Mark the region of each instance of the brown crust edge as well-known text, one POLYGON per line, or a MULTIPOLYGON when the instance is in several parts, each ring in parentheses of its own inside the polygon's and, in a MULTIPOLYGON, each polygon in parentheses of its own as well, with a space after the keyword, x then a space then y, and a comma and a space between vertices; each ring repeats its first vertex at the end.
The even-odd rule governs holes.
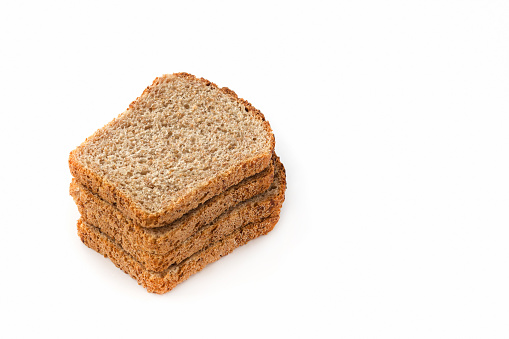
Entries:
MULTIPOLYGON (((86 222, 93 225, 109 236, 121 244, 128 243, 132 246, 138 246, 140 251, 155 254, 164 254, 170 251, 174 247, 180 245, 185 239, 179 241, 175 240, 175 234, 181 234, 183 233, 191 235, 204 223, 201 221, 190 221, 194 225, 189 232, 183 231, 181 227, 177 228, 173 227, 174 223, 178 223, 182 219, 189 215, 196 215, 195 212, 201 214, 201 209, 215 204, 218 197, 227 194, 237 195, 239 191, 244 192, 253 192, 248 194, 247 200, 266 191, 272 184, 274 177, 274 166, 271 162, 267 169, 248 178, 211 199, 195 209, 190 211, 185 215, 171 224, 163 225, 172 227, 167 236, 161 237, 152 237, 144 231, 147 229, 135 224, 112 205, 91 192, 83 186, 73 179, 70 186, 70 194, 78 207, 80 213, 86 222), (94 213, 89 213, 89 205, 98 207, 97 217, 94 213), (229 192, 234 189, 236 192, 229 192)), ((220 214, 214 214, 213 218, 216 219, 227 210, 223 210, 220 214)))
MULTIPOLYGON (((239 103, 245 106, 247 112, 252 113, 254 118, 261 120, 264 128, 270 137, 271 153, 248 159, 245 163, 232 167, 227 171, 196 190, 189 192, 162 211, 150 213, 140 208, 130 199, 119 191, 115 186, 79 164, 75 154, 81 146, 96 135, 97 131, 69 154, 69 166, 71 174, 81 183, 90 190, 116 206, 123 212, 144 227, 150 228, 162 226, 163 224, 172 222, 200 204, 221 192, 227 188, 238 183, 245 178, 260 172, 269 165, 275 146, 275 138, 269 123, 265 119, 264 115, 246 100, 238 97, 235 92, 226 87, 220 88, 214 83, 203 78, 198 78, 188 73, 181 72, 156 78, 151 85, 144 90, 141 96, 132 102, 128 109, 132 107, 134 103, 146 94, 152 86, 157 85, 159 81, 169 76, 174 76, 194 81, 199 81, 207 86, 211 86, 230 96, 239 103)), ((101 130, 114 123, 118 117, 104 126, 101 130)))
POLYGON ((156 254, 145 251, 129 241, 117 240, 104 233, 99 227, 82 215, 83 221, 95 227, 102 233, 109 237, 137 261, 150 271, 160 272, 165 270, 172 265, 180 262, 193 254, 205 248, 215 241, 227 235, 237 229, 254 222, 259 222, 268 217, 274 213, 279 213, 285 198, 286 184, 286 178, 283 164, 276 157, 276 165, 279 178, 279 186, 277 194, 267 196, 264 199, 253 204, 245 201, 225 212, 210 224, 206 225, 198 230, 177 246, 165 253, 160 253, 156 254))
POLYGON ((102 234, 94 227, 80 221, 77 222, 78 234, 81 240, 85 245, 108 258, 119 268, 128 274, 151 293, 162 294, 169 292, 176 286, 204 268, 209 264, 218 260, 222 257, 229 254, 235 249, 260 236, 269 233, 274 227, 279 219, 279 210, 276 214, 257 223, 252 223, 237 230, 203 250, 193 255, 178 265, 174 266, 165 273, 157 273, 146 270, 143 266, 129 255, 119 246, 102 234))

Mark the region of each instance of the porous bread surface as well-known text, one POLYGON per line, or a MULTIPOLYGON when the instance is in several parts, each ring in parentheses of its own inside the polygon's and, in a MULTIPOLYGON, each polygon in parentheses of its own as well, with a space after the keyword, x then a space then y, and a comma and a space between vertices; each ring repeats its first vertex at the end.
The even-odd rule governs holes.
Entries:
POLYGON ((128 109, 111 122, 96 132, 70 154, 69 164, 72 175, 83 185, 109 202, 117 205, 120 210, 144 227, 157 227, 177 219, 190 210, 229 187, 262 170, 269 164, 274 147, 274 138, 270 126, 262 114, 246 101, 237 97, 234 92, 226 88, 219 88, 209 81, 184 73, 178 73, 157 78, 128 109))
POLYGON ((134 247, 143 252, 158 254, 164 254, 179 245, 201 227, 210 223, 227 210, 241 202, 251 198, 267 190, 273 182, 274 174, 274 166, 272 162, 265 170, 246 179, 207 201, 172 223, 158 228, 145 228, 137 225, 134 221, 123 214, 111 204, 103 200, 73 180, 70 187, 70 193, 73 197, 83 218, 89 223, 94 225, 107 235, 127 248, 134 247))
POLYGON ((119 268, 136 280, 139 284, 146 288, 148 292, 160 294, 166 293, 185 280, 202 269, 209 264, 232 252, 235 248, 239 247, 254 239, 271 231, 276 224, 279 218, 279 210, 278 212, 260 222, 249 224, 236 230, 227 236, 204 249, 194 254, 181 263, 173 265, 163 272, 154 272, 146 269, 142 264, 137 261, 117 244, 93 226, 84 222, 80 219, 78 222, 78 234, 85 245, 108 258, 119 268))
MULTIPOLYGON (((195 253, 206 247, 230 233, 235 229, 253 222, 258 222, 269 216, 276 211, 279 211, 283 203, 286 184, 283 165, 277 160, 276 167, 276 171, 272 185, 268 190, 246 201, 242 202, 224 213, 211 223, 204 226, 190 236, 178 246, 163 254, 155 254, 144 251, 134 243, 124 240, 123 236, 117 237, 109 237, 111 238, 138 261, 147 269, 153 271, 163 271, 173 264, 178 263, 195 253)), ((94 223, 94 220, 88 220, 85 213, 81 215, 84 221, 95 226, 104 234, 109 235, 94 223)))

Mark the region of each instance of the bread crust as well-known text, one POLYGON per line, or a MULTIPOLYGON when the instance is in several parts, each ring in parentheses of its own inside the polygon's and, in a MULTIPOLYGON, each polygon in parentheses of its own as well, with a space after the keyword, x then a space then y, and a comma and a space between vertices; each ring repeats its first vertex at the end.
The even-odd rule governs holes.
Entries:
MULTIPOLYGON (((186 213, 216 195, 246 178, 260 172, 269 165, 275 145, 275 140, 270 125, 261 112, 255 108, 247 101, 238 97, 235 92, 225 87, 220 88, 215 84, 203 78, 199 78, 187 73, 176 73, 156 78, 151 86, 147 87, 139 98, 131 103, 129 108, 133 107, 136 102, 154 86, 169 76, 174 76, 193 81, 198 81, 205 85, 210 86, 229 96, 240 104, 256 119, 260 121, 269 138, 270 151, 247 159, 242 163, 232 166, 227 170, 205 182, 195 189, 190 191, 168 204, 159 211, 151 212, 145 209, 119 190, 115 184, 98 175, 79 162, 77 154, 82 147, 98 133, 97 131, 83 143, 69 154, 69 166, 71 174, 85 187, 105 200, 113 204, 121 211, 141 226, 149 228, 161 227, 165 224, 170 223, 181 217, 186 213)), ((101 129, 106 128, 115 122, 115 119, 101 129)))
POLYGON ((96 228, 84 222, 80 219, 77 226, 80 239, 85 245, 108 258, 119 268, 128 274, 151 293, 162 294, 166 293, 182 282, 186 280, 192 275, 198 272, 211 263, 230 253, 235 249, 260 236, 269 233, 274 227, 279 219, 279 210, 277 212, 260 222, 252 223, 236 230, 227 236, 199 252, 194 254, 179 264, 173 265, 163 272, 153 272, 148 270, 125 251, 119 245, 103 234, 96 228))
MULTIPOLYGON (((111 238, 148 270, 159 272, 163 271, 173 264, 178 263, 228 234, 237 228, 253 222, 258 222, 268 217, 275 211, 280 210, 283 203, 286 186, 284 167, 276 157, 276 173, 271 189, 249 200, 242 202, 225 212, 215 220, 198 229, 188 237, 166 252, 161 254, 147 252, 135 242, 129 240, 137 233, 136 229, 132 231, 126 230, 120 234, 104 228, 95 223, 105 219, 113 219, 116 215, 110 216, 100 213, 102 217, 90 219, 86 209, 94 208, 94 205, 81 206, 80 211, 85 222, 96 227, 103 233, 111 238)), ((176 230, 178 235, 183 232, 176 230)), ((169 241, 174 240, 165 236, 169 241)))
POLYGON ((200 228, 210 223, 223 213, 234 206, 267 190, 273 182, 274 176, 274 167, 272 163, 267 169, 251 177, 245 179, 240 183, 231 187, 170 224, 155 229, 142 227, 124 215, 112 205, 91 192, 74 180, 70 187, 70 193, 73 197, 81 214, 86 222, 95 226, 118 243, 125 245, 125 248, 132 247, 141 252, 156 254, 165 254, 183 242, 200 228))

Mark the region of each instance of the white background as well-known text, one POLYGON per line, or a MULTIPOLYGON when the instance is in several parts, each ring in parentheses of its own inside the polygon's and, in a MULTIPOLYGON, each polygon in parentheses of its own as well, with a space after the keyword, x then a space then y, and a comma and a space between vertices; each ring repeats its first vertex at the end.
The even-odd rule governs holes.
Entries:
POLYGON ((509 1, 430 1, 232 2, 141 2, 137 4, 119 1, 45 2, 3 1, 0 6, 0 71, 1 223, 0 338, 52 337, 173 338, 295 337, 388 338, 509 338, 509 1), (185 71, 230 88, 259 108, 270 122, 276 136, 276 149, 286 167, 289 185, 279 224, 269 235, 256 240, 210 266, 164 296, 150 294, 104 258, 83 245, 76 234, 77 209, 68 193, 68 153, 97 129, 123 111, 157 75, 185 71))

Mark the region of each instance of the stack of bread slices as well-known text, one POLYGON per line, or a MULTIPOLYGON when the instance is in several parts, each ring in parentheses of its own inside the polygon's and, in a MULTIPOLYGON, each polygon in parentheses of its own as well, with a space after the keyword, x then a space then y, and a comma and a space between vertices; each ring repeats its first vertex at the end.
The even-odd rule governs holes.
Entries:
POLYGON ((82 216, 78 221, 78 233, 84 244, 108 258, 117 266, 135 279, 150 292, 165 293, 190 276, 249 241, 272 230, 278 220, 286 188, 285 169, 274 151, 275 140, 269 124, 261 112, 227 88, 220 88, 203 78, 199 79, 187 73, 160 76, 118 117, 96 132, 69 154, 69 164, 72 177, 70 192, 82 216))

